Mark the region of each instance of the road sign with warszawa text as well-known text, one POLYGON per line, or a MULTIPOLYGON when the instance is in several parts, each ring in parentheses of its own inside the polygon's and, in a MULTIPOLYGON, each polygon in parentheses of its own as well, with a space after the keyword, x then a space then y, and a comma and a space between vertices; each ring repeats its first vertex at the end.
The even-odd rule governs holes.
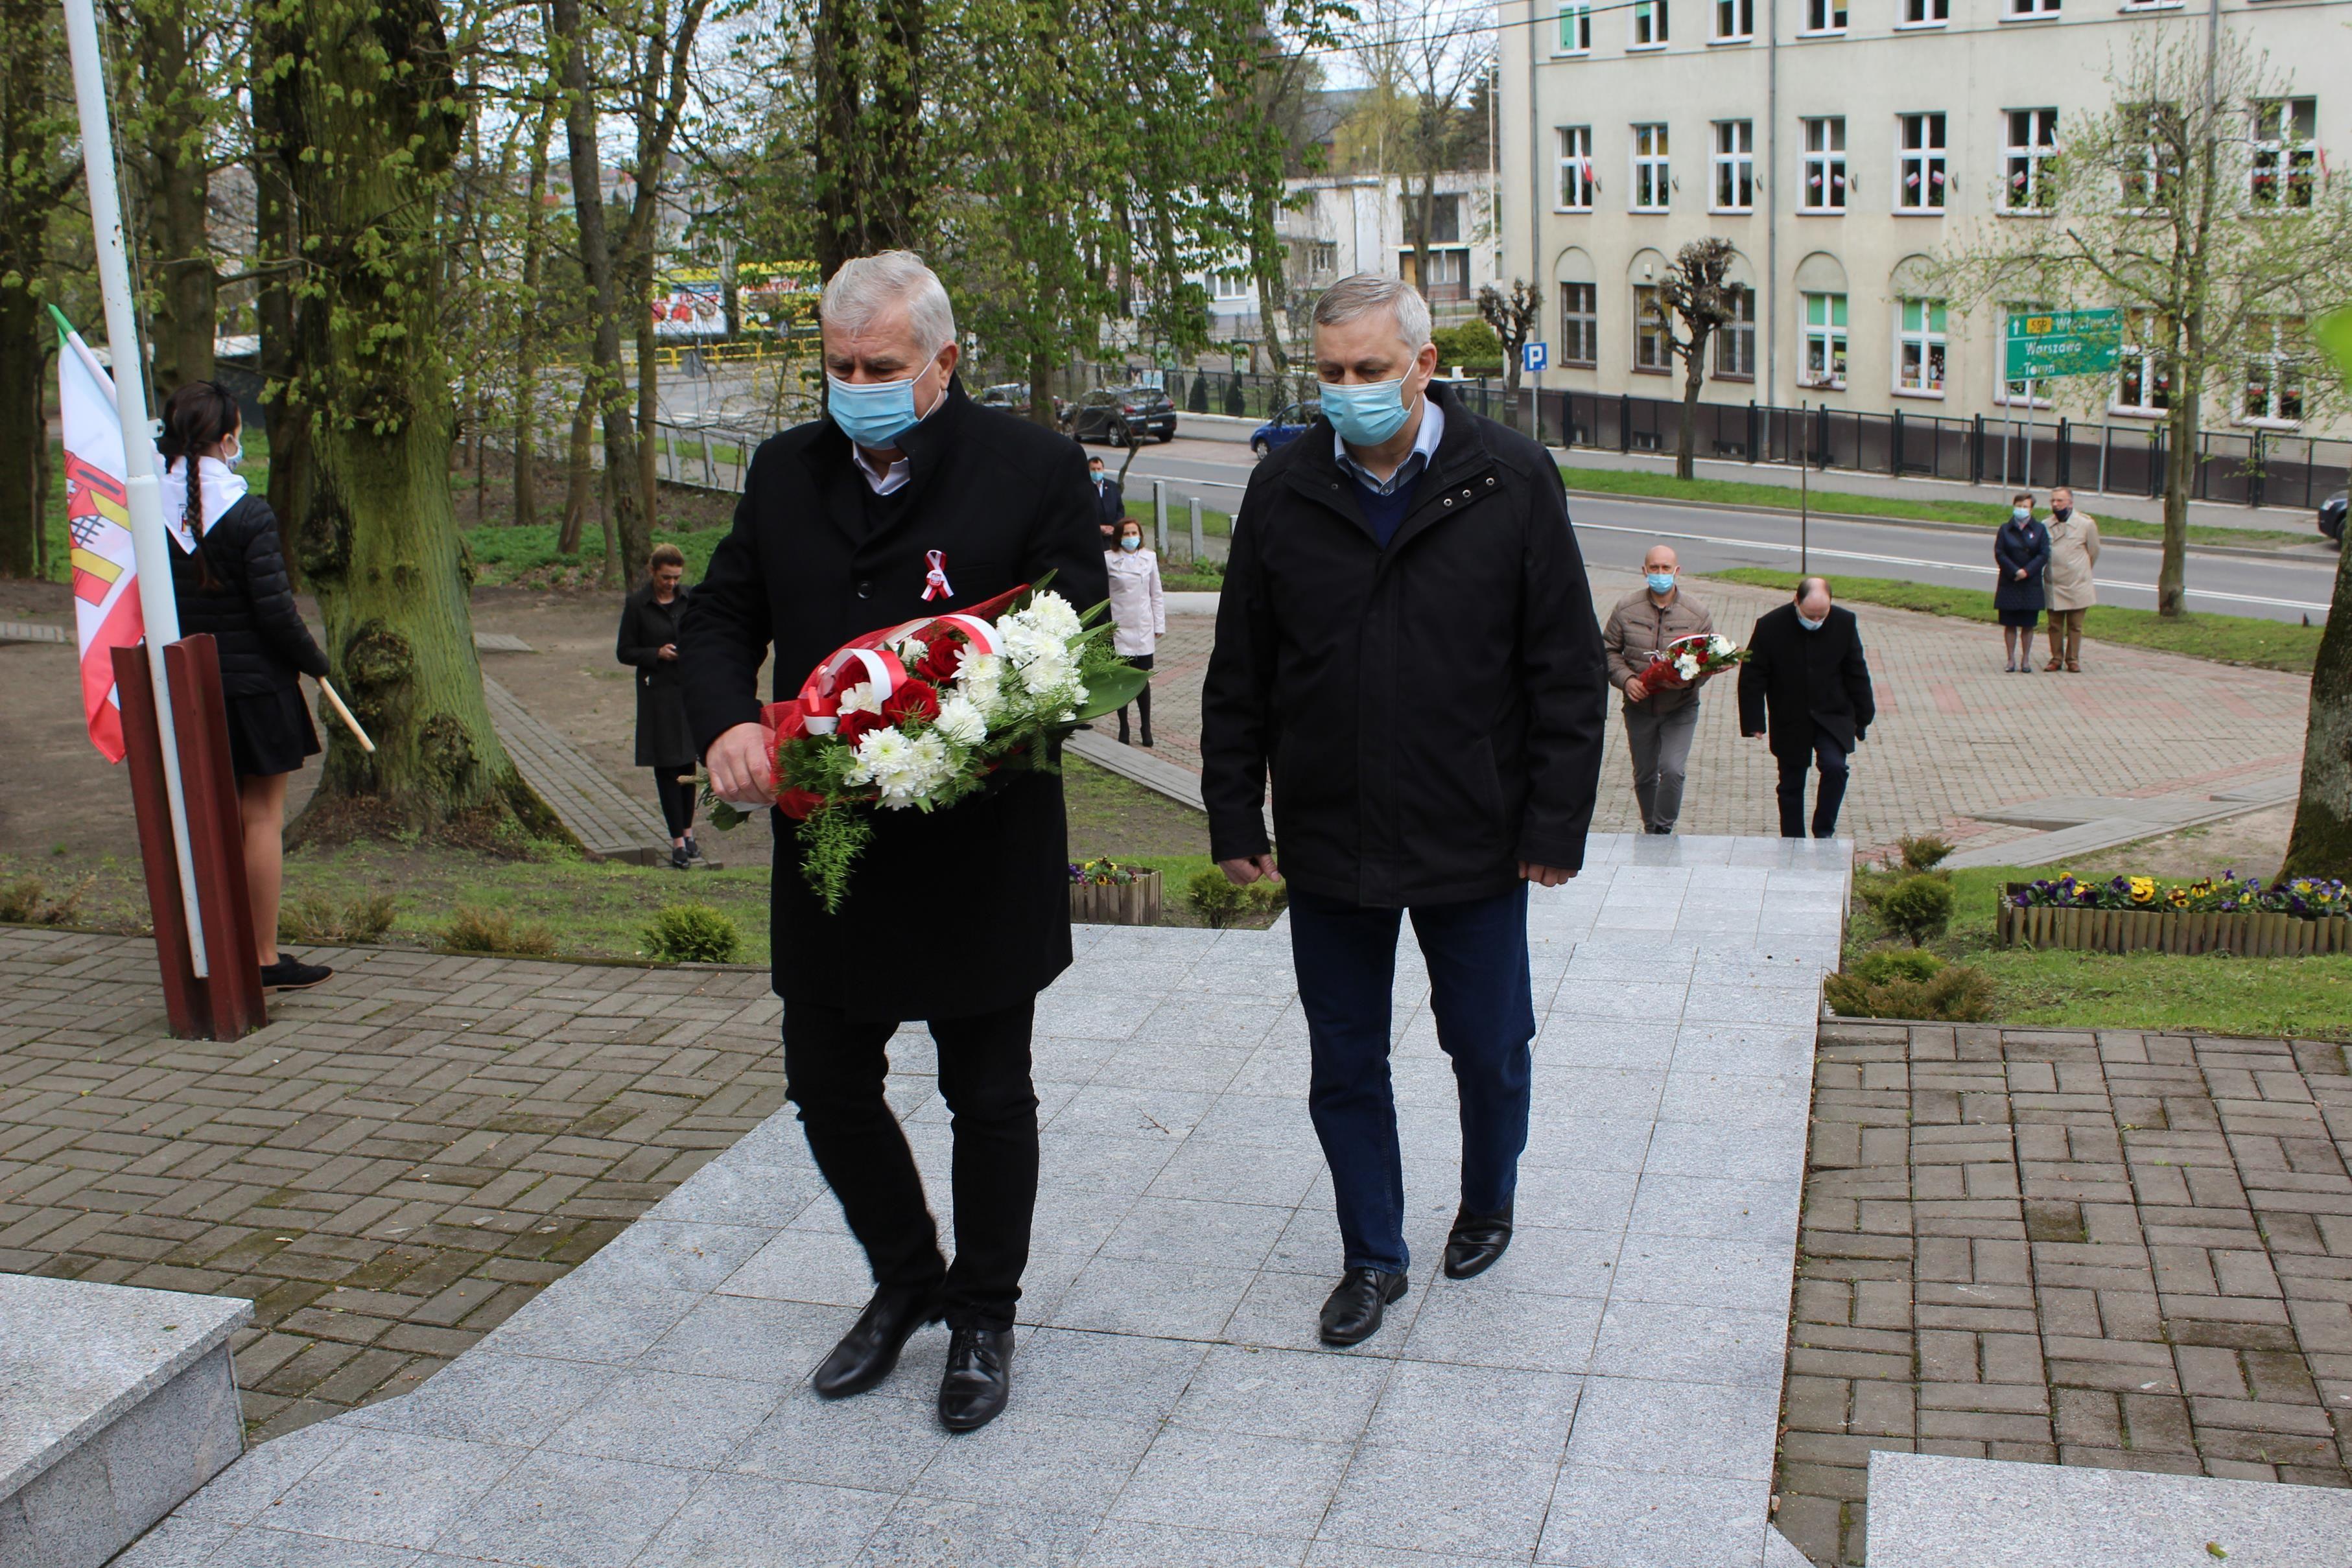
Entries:
POLYGON ((1523 371, 1528 373, 1540 372, 1548 367, 1549 358, 1549 344, 1543 341, 1528 341, 1522 345, 1523 371))
POLYGON ((2111 308, 2071 311, 2012 312, 2007 319, 2005 379, 2015 382, 2113 371, 2117 362, 2122 331, 2122 311, 2111 308))

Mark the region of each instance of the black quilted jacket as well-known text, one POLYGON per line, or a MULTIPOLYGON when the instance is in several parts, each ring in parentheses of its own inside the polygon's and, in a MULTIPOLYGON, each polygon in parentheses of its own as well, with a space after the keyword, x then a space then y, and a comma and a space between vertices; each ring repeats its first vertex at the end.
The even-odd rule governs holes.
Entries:
POLYGON ((216 639, 225 695, 231 697, 263 695, 297 685, 299 673, 323 678, 329 663, 299 614, 289 583, 274 513, 260 497, 250 494, 226 511, 199 543, 215 580, 210 589, 199 585, 196 560, 173 542, 170 549, 182 636, 209 633, 216 639))

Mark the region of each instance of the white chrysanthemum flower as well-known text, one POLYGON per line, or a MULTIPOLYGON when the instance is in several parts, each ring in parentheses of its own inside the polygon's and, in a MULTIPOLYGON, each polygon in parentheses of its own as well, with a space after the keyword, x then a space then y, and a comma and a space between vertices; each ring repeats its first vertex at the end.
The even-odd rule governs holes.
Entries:
POLYGON ((869 681, 860 683, 841 692, 838 702, 838 713, 845 716, 856 712, 866 712, 879 715, 882 707, 882 697, 875 683, 869 681))
POLYGON ((928 653, 929 646, 924 641, 910 634, 896 641, 890 645, 901 661, 910 666, 923 659, 928 653))
POLYGON ((1038 630, 1065 642, 1079 633, 1082 629, 1081 620, 1068 601, 1057 593, 1047 591, 1033 596, 1033 601, 1020 618, 1038 630))
POLYGON ((968 695, 952 692, 941 700, 940 712, 934 725, 935 730, 948 739, 964 747, 976 745, 985 738, 987 728, 985 717, 978 706, 968 695))
POLYGON ((1727 656, 1737 651, 1736 644, 1727 637, 1718 634, 1710 636, 1707 645, 1708 653, 1715 657, 1727 656))
POLYGON ((1686 680, 1696 679, 1700 672, 1700 661, 1693 654, 1685 653, 1675 659, 1674 667, 1678 674, 1686 680))
POLYGON ((961 652, 953 690, 962 694, 984 718, 995 716, 1003 706, 1003 661, 997 656, 982 653, 968 644, 961 652))

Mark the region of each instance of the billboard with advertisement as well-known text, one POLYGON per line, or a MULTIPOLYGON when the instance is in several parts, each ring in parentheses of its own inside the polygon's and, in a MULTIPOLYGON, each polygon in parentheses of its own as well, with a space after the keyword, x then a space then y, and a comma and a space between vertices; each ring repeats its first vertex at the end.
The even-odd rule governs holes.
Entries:
POLYGON ((739 329, 747 334, 764 333, 784 334, 814 325, 821 286, 818 267, 814 262, 739 262, 736 270, 739 329))
POLYGON ((717 338, 728 335, 723 281, 716 268, 678 269, 656 278, 651 308, 656 338, 717 338))

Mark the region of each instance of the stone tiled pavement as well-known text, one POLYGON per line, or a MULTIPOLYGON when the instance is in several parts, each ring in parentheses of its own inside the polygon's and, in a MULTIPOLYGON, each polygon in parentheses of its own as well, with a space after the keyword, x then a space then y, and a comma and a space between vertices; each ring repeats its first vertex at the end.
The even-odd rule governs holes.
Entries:
MULTIPOLYGON (((1400 951, 1395 1064, 1416 1270, 1384 1332, 1353 1353, 1321 1348, 1312 1322, 1339 1262, 1328 1186, 1304 1103, 1305 1045, 1283 933, 1081 929, 1079 966, 1041 1000, 1037 1046, 1045 1172, 1011 1413, 981 1434, 949 1438, 929 1410, 946 1335, 929 1330, 883 1389, 835 1406, 814 1399, 804 1379, 871 1287, 788 1115, 771 1118, 421 1389, 262 1445, 124 1560, 130 1568, 277 1563, 830 1564, 1439 1565, 1541 1562, 1594 1568, 1753 1568, 1769 1558, 1766 1512, 1801 1172, 1819 971, 1836 952, 1851 846, 1598 839, 1585 877, 1534 900, 1538 1106, 1511 1254, 1477 1281, 1444 1282, 1434 1267, 1456 1195, 1456 1104, 1412 943, 1400 951)), ((901 1035, 891 1090, 942 1210, 949 1133, 922 1033, 901 1035)))
POLYGON ((774 999, 764 973, 656 970, 444 956, 378 948, 330 956, 339 973, 327 988, 273 998, 271 1026, 236 1043, 190 1042, 165 1038, 150 940, 0 927, 0 1270, 253 1298, 257 1318, 238 1340, 237 1364, 249 1429, 271 1436, 384 1394, 406 1391, 509 1316, 783 1103, 774 999))
POLYGON ((1818 1563, 1859 1565, 1866 1557, 1868 1452, 1892 1449, 2347 1487, 2352 1434, 2352 1067, 2341 1044, 2130 1033, 1841 1023, 1822 1028, 1786 1394, 1788 1425, 1779 1474, 1780 1527, 1818 1563))
MULTIPOLYGON (((1856 606, 1882 715, 1856 756, 1842 829, 1867 852, 1909 833, 1939 831, 1957 841, 1987 844, 2027 837, 2027 830, 1976 822, 1969 811, 2053 795, 2122 796, 2214 789, 2299 769, 2308 699, 2308 679, 2118 645, 2090 644, 2082 674, 2004 674, 1998 628, 1861 603, 1856 606)), ((1686 833, 1776 833, 1773 764, 1762 743, 1740 740, 1731 676, 1706 694, 1681 826, 1686 833)), ((1199 685, 1214 637, 1211 617, 1173 617, 1157 656, 1154 686, 1155 741, 1167 758, 1198 769, 1199 685)), ((1629 764, 1613 697, 1596 828, 1617 832, 1637 830, 1629 764)), ((1695 581, 1691 591, 1712 609, 1719 631, 1744 642, 1755 618, 1785 596, 1729 582, 1695 581)), ((1594 570, 1590 575, 1601 613, 1639 584, 1634 574, 1594 570)))

